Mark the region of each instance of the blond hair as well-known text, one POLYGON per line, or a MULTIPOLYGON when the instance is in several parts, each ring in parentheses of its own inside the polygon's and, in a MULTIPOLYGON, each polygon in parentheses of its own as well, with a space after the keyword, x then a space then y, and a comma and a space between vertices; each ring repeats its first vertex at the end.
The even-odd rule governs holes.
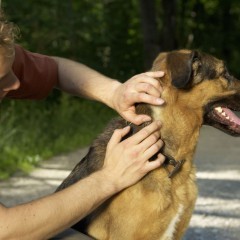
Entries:
POLYGON ((0 12, 0 47, 6 50, 7 50, 8 53, 12 52, 14 48, 14 43, 17 36, 19 32, 19 30, 17 26, 11 22, 8 21, 5 16, 4 12, 1 9, 0 12))

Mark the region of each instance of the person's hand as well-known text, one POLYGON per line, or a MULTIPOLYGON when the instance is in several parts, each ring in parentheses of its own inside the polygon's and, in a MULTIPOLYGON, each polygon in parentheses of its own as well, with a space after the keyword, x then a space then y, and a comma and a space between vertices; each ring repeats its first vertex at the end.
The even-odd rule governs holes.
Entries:
POLYGON ((160 138, 160 122, 154 122, 149 125, 145 127, 138 132, 132 136, 122 141, 120 140, 129 132, 130 128, 129 126, 122 129, 115 130, 108 144, 103 169, 105 176, 109 177, 110 180, 118 191, 132 185, 142 178, 146 174, 150 171, 159 167, 164 162, 165 158, 162 154, 158 154, 156 159, 152 161, 148 161, 154 154, 158 153, 162 146, 163 146, 163 142, 160 138))
POLYGON ((156 72, 148 72, 136 75, 124 83, 118 86, 114 92, 112 102, 113 100, 113 107, 122 117, 128 121, 138 125, 144 122, 151 120, 150 116, 146 115, 136 115, 135 103, 141 103, 139 102, 148 103, 154 105, 160 105, 165 102, 160 98, 162 90, 159 82, 156 78, 163 77, 165 72, 159 71, 156 72))

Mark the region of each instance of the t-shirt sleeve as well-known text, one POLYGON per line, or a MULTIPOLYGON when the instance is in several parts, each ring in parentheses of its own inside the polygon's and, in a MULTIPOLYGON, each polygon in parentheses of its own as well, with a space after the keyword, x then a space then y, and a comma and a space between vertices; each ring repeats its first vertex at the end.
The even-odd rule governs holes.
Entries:
POLYGON ((17 45, 15 47, 15 59, 12 68, 14 73, 20 81, 20 85, 19 89, 11 91, 7 94, 7 98, 20 99, 42 99, 48 96, 52 89, 57 85, 58 79, 58 67, 56 62, 50 57, 43 55, 35 53, 29 52, 17 45))

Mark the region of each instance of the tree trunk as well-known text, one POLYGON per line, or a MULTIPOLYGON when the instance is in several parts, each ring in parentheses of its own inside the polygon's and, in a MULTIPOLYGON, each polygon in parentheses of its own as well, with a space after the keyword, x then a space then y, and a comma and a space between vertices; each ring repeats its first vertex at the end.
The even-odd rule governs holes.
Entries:
POLYGON ((162 42, 161 47, 162 45, 162 50, 167 51, 175 49, 179 46, 177 46, 176 35, 176 0, 162 0, 163 16, 163 28, 162 33, 163 33, 161 37, 162 42))
POLYGON ((221 39, 222 43, 222 53, 226 62, 231 61, 231 48, 229 42, 231 42, 231 38, 228 36, 231 36, 231 29, 233 24, 230 12, 231 8, 231 1, 220 1, 222 13, 221 15, 221 19, 222 35, 221 39))
POLYGON ((160 50, 157 25, 156 19, 155 4, 155 0, 140 0, 141 17, 143 33, 143 39, 145 63, 145 67, 147 70, 151 68, 152 64, 153 61, 159 52, 160 50))

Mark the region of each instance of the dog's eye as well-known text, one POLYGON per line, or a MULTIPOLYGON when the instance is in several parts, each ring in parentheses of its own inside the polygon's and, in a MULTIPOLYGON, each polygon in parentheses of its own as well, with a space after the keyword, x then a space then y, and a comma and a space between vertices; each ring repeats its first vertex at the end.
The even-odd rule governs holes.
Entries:
POLYGON ((194 62, 199 61, 200 60, 198 56, 194 56, 193 61, 194 62))
POLYGON ((198 72, 202 71, 201 70, 202 65, 199 57, 195 56, 193 59, 192 65, 193 63, 193 69, 197 71, 198 72))
POLYGON ((227 80, 227 81, 231 81, 232 77, 229 73, 229 72, 226 66, 225 65, 222 73, 221 76, 227 80))
POLYGON ((196 63, 197 61, 198 65, 201 65, 201 61, 199 57, 198 56, 194 56, 193 60, 191 61, 194 63, 196 63))
POLYGON ((231 81, 232 80, 232 76, 230 75, 228 71, 224 71, 222 75, 227 81, 231 81))

